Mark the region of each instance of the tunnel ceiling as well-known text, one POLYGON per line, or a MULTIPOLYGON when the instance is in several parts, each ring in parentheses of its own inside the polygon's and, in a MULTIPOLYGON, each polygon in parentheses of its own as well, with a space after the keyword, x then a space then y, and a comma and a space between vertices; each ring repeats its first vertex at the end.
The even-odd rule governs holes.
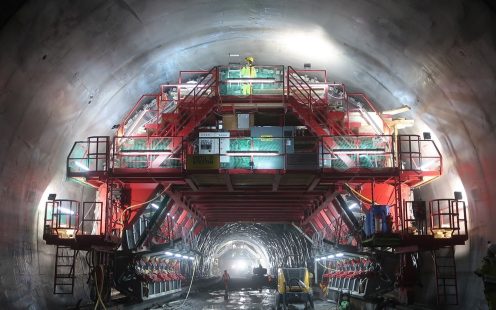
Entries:
POLYGON ((211 276, 213 264, 221 249, 234 242, 239 241, 251 246, 263 259, 271 264, 263 266, 269 268, 276 268, 282 266, 299 267, 306 266, 310 256, 310 242, 301 236, 301 232, 290 225, 273 225, 251 224, 234 223, 218 227, 207 229, 200 234, 197 243, 196 249, 202 253, 199 266, 199 271, 202 275, 211 276))
MULTIPOLYGON (((450 178, 459 174, 466 190, 469 204, 478 210, 470 213, 472 226, 479 234, 474 244, 482 244, 483 236, 496 235, 487 219, 494 218, 495 191, 491 190, 492 179, 496 173, 495 114, 496 40, 495 9, 488 1, 292 1, 134 1, 116 0, 112 1, 27 1, 0 29, 0 146, 0 186, 2 200, 1 237, 6 251, 2 251, 1 284, 6 293, 2 298, 22 306, 47 302, 44 297, 49 290, 48 251, 36 251, 40 234, 38 204, 45 194, 56 191, 62 195, 78 197, 87 194, 78 187, 64 182, 65 159, 74 140, 93 135, 106 135, 143 93, 157 92, 159 83, 176 80, 178 70, 205 69, 231 61, 227 54, 254 55, 257 64, 281 64, 302 67, 304 63, 311 63, 313 68, 327 68, 330 80, 343 81, 351 88, 367 92, 381 109, 408 104, 417 123, 416 131, 431 130, 440 141, 446 160, 446 175, 450 178), (7 288, 15 279, 20 281, 20 289, 7 288), (29 285, 34 285, 40 292, 32 293, 29 285), (29 297, 20 300, 22 293, 29 297)), ((433 185, 425 191, 437 195, 450 193, 440 185, 433 185)))

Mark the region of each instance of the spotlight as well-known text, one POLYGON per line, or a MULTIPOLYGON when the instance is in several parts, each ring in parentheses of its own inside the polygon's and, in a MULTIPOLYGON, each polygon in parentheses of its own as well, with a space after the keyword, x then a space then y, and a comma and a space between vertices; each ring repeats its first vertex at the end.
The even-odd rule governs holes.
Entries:
POLYGON ((462 200, 463 198, 462 192, 458 191, 455 191, 454 194, 455 200, 462 200))
POLYGON ((80 162, 75 162, 75 165, 82 169, 83 170, 88 171, 90 170, 89 167, 88 167, 82 163, 80 162))
POLYGON ((352 203, 352 204, 347 207, 351 210, 352 209, 354 209, 358 207, 358 204, 356 203, 352 203))

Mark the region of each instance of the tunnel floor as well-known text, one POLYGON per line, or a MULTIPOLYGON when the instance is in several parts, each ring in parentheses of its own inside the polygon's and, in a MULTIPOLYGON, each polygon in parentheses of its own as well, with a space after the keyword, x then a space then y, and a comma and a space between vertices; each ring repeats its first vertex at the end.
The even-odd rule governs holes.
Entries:
MULTIPOLYGON (((207 292, 200 292, 190 295, 184 306, 178 309, 218 310, 231 309, 256 310, 267 310, 274 309, 275 291, 272 289, 263 289, 261 293, 259 290, 243 289, 230 292, 229 299, 224 301, 224 290, 218 290, 207 292)), ((315 300, 315 310, 324 310, 333 309, 331 303, 325 301, 315 300)), ((178 300, 156 308, 150 308, 153 309, 174 309, 182 304, 183 300, 178 300)), ((293 305, 288 309, 304 309, 304 305, 293 305)))
MULTIPOLYGON (((182 298, 166 302, 153 302, 145 304, 138 304, 124 308, 130 310, 226 310, 230 309, 251 310, 274 310, 276 289, 270 288, 263 288, 261 292, 257 289, 250 288, 250 279, 236 278, 232 280, 232 289, 230 292, 228 300, 224 300, 224 291, 220 280, 214 282, 209 285, 199 289, 193 289, 186 301, 182 298)), ((335 303, 314 297, 314 302, 315 310, 331 310, 338 309, 335 303)), ((398 305, 393 309, 416 310, 430 310, 436 309, 425 305, 414 305, 408 306, 402 305, 398 305)), ((362 303, 359 306, 355 300, 353 309, 375 309, 374 305, 362 303)), ((288 310, 304 309, 304 304, 288 306, 288 310)))

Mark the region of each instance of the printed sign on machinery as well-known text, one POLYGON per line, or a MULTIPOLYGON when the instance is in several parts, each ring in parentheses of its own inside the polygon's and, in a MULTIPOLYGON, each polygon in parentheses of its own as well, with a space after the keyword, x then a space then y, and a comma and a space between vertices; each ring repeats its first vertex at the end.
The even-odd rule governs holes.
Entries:
POLYGON ((217 154, 203 154, 201 155, 188 155, 186 161, 186 168, 189 170, 203 170, 220 169, 220 156, 217 154))

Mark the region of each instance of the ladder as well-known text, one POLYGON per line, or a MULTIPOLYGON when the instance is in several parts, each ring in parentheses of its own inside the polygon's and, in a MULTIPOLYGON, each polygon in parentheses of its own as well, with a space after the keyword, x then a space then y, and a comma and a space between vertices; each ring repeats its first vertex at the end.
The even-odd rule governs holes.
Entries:
POLYGON ((55 265, 53 294, 73 294, 75 274, 75 261, 78 251, 74 250, 67 246, 63 246, 57 245, 56 250, 55 265))
POLYGON ((434 251, 434 257, 435 269, 437 292, 437 303, 440 305, 458 305, 458 296, 456 272, 456 267, 454 254, 455 252, 454 246, 447 246, 434 251))

